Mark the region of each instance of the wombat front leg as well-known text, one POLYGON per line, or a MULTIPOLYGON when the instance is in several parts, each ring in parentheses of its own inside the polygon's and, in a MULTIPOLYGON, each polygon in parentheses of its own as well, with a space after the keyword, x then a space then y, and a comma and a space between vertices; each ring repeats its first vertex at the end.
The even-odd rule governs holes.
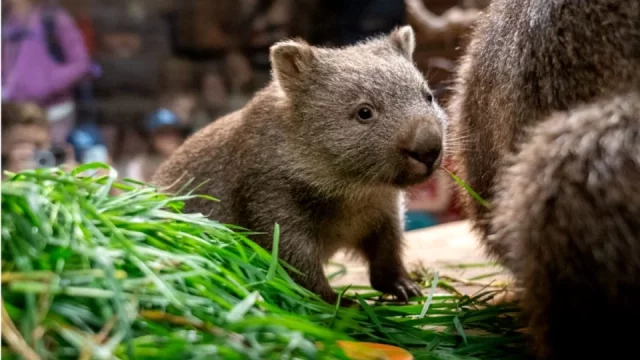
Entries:
POLYGON ((381 226, 369 236, 362 241, 361 246, 361 250, 369 262, 369 269, 371 286, 375 289, 384 293, 394 295, 400 300, 406 302, 412 297, 422 296, 421 291, 417 284, 410 278, 402 260, 401 252, 402 232, 399 224, 390 219, 386 219, 381 226))
MULTIPOLYGON (((290 271, 288 273, 296 283, 317 294, 325 301, 331 304, 335 304, 338 299, 338 295, 331 287, 329 281, 324 272, 323 264, 319 254, 321 253, 314 240, 304 235, 290 235, 285 237, 283 232, 282 242, 280 246, 280 258, 288 264, 298 270, 301 274, 290 271)), ((352 305, 345 301, 345 305, 352 305)))

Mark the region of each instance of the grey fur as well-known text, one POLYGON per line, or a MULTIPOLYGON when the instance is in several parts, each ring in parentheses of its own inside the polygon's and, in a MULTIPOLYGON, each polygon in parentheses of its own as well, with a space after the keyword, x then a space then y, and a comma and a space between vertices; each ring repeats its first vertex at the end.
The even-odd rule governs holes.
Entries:
POLYGON ((186 179, 195 178, 194 184, 209 180, 198 192, 209 194, 221 200, 218 204, 200 200, 190 201, 186 210, 210 214, 211 218, 269 234, 253 238, 265 248, 270 249, 274 222, 281 226, 280 257, 306 274, 293 278, 331 303, 337 299, 321 267, 339 248, 353 249, 369 261, 371 282, 375 288, 402 298, 419 294, 419 290, 409 278, 401 259, 402 223, 398 201, 407 186, 425 180, 440 161, 428 167, 408 157, 409 152, 421 154, 441 149, 444 112, 435 102, 430 103, 425 98, 428 88, 423 76, 409 59, 415 46, 413 32, 408 26, 384 36, 348 47, 334 49, 313 47, 300 40, 287 40, 274 45, 270 51, 274 80, 242 109, 218 120, 192 136, 157 172, 154 178, 156 184, 177 189, 186 179), (369 122, 360 122, 354 117, 360 103, 373 104, 378 114, 369 122))
POLYGON ((522 290, 522 305, 540 358, 590 358, 605 354, 609 356, 631 349, 632 344, 620 344, 618 340, 631 340, 632 336, 606 330, 640 318, 640 311, 630 305, 640 299, 640 199, 638 181, 640 174, 639 109, 637 92, 640 88, 640 0, 494 0, 477 24, 461 64, 450 109, 449 145, 457 162, 459 175, 490 204, 490 211, 462 192, 465 208, 488 251, 511 269, 522 290))

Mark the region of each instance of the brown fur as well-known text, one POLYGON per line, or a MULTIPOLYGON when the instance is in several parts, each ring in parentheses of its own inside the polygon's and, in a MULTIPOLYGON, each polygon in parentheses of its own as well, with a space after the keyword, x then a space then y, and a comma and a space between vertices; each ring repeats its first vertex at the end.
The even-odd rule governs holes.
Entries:
POLYGON ((522 305, 540 357, 547 358, 593 357, 597 352, 629 350, 628 344, 621 346, 615 339, 631 339, 618 332, 604 333, 628 320, 640 318, 640 312, 631 306, 640 295, 640 227, 638 187, 640 144, 638 134, 640 117, 637 92, 640 88, 640 0, 494 0, 478 23, 462 61, 450 109, 451 119, 448 140, 455 156, 459 175, 490 204, 491 211, 463 193, 466 211, 487 246, 487 250, 511 269, 522 288, 522 305))
POLYGON ((427 101, 428 89, 424 78, 411 61, 415 44, 412 28, 403 27, 388 35, 349 47, 332 49, 312 47, 302 41, 287 40, 272 46, 271 53, 274 80, 242 109, 214 122, 194 135, 159 169, 154 178, 155 183, 177 189, 187 180, 194 179, 193 185, 209 181, 197 191, 219 198, 219 203, 197 200, 188 202, 186 210, 207 213, 213 219, 267 234, 253 238, 266 249, 271 248, 273 225, 279 223, 281 230, 279 256, 307 275, 293 278, 331 303, 338 299, 324 274, 322 265, 340 248, 353 249, 369 261, 372 287, 402 298, 419 295, 419 290, 409 278, 401 259, 402 219, 399 205, 405 186, 425 180, 441 160, 424 158, 441 151, 444 113, 436 103, 427 101), (356 119, 357 106, 366 102, 376 108, 377 117, 364 123, 356 119), (428 167, 410 158, 409 152, 425 161, 434 163, 428 167))
POLYGON ((529 321, 528 326, 542 358, 566 359, 573 358, 627 358, 621 353, 635 349, 635 332, 621 329, 640 321, 640 311, 637 307, 640 302, 640 93, 630 93, 609 98, 553 115, 537 126, 498 178, 489 241, 505 247, 504 263, 522 286, 521 305, 529 321))

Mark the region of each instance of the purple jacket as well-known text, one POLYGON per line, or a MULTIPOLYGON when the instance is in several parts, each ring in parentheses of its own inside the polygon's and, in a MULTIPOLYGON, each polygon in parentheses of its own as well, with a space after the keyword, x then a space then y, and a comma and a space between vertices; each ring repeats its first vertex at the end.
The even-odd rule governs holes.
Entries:
POLYGON ((65 54, 67 61, 62 64, 56 63, 49 53, 41 18, 41 8, 35 7, 29 16, 26 27, 22 26, 14 16, 9 16, 2 28, 2 95, 5 100, 34 101, 43 106, 48 106, 68 100, 72 97, 74 85, 88 72, 90 65, 90 59, 82 35, 73 18, 64 10, 58 9, 55 15, 57 39, 65 54))

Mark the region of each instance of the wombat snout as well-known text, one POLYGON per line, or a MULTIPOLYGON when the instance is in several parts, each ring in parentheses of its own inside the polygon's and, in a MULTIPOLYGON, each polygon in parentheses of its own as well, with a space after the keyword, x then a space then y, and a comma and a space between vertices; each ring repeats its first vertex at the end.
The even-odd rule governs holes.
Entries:
POLYGON ((427 167, 425 172, 430 173, 439 166, 442 159, 442 136, 439 131, 432 130, 427 131, 418 131, 412 142, 404 151, 409 158, 409 162, 416 162, 427 167))
POLYGON ((409 157, 425 165, 429 169, 433 168, 436 162, 440 160, 441 147, 435 147, 431 148, 426 148, 420 151, 409 151, 408 154, 409 157))

